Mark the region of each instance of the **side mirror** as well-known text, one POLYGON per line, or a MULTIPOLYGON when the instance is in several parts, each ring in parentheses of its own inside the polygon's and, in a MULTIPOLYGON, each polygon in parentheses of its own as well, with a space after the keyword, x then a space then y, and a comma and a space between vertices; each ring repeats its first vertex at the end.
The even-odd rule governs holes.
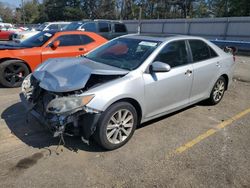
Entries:
POLYGON ((61 41, 57 40, 52 43, 50 44, 52 45, 50 45, 52 49, 54 49, 58 48, 59 44, 60 46, 60 42, 61 41))
POLYGON ((156 62, 153 62, 151 66, 151 70, 154 72, 169 72, 171 69, 170 65, 159 61, 154 61, 156 62))

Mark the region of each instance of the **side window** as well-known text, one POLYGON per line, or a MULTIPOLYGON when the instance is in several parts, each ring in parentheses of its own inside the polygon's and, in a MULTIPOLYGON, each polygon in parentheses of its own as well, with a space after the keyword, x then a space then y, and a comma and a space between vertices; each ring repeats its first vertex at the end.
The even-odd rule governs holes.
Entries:
POLYGON ((79 35, 64 35, 59 37, 55 40, 60 40, 60 45, 58 46, 75 46, 82 45, 81 42, 81 36, 79 35))
POLYGON ((99 27, 99 32, 109 32, 110 30, 110 24, 105 22, 100 22, 98 23, 99 27))
POLYGON ((210 47, 209 46, 210 54, 211 58, 218 57, 218 54, 210 47))
POLYGON ((86 23, 80 27, 82 28, 80 29, 85 29, 85 31, 96 32, 97 31, 96 26, 96 24, 94 23, 86 23))
POLYGON ((210 53, 210 47, 204 42, 200 40, 189 40, 189 43, 192 51, 193 61, 194 62, 196 62, 206 60, 211 58, 210 53))
POLYGON ((127 32, 126 26, 123 24, 114 24, 114 26, 115 32, 119 33, 123 33, 127 32))
POLYGON ((84 45, 88 44, 94 41, 93 39, 88 36, 84 35, 81 35, 81 44, 84 45))
POLYGON ((168 64, 172 67, 180 66, 183 65, 188 64, 188 56, 185 41, 175 41, 166 45, 157 56, 155 60, 156 61, 160 61, 168 64))
POLYGON ((59 25, 59 30, 63 30, 63 28, 66 28, 64 27, 68 25, 66 24, 59 24, 58 27, 59 25))
POLYGON ((57 24, 50 24, 52 25, 48 26, 48 29, 51 30, 58 30, 59 29, 57 24))

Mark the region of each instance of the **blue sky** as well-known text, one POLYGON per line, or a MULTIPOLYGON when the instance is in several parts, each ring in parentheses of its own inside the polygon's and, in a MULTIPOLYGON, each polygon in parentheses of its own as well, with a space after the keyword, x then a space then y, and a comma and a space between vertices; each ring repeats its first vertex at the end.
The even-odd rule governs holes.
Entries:
POLYGON ((5 3, 6 3, 6 5, 13 7, 17 7, 21 4, 21 0, 0 0, 0 2, 5 3))

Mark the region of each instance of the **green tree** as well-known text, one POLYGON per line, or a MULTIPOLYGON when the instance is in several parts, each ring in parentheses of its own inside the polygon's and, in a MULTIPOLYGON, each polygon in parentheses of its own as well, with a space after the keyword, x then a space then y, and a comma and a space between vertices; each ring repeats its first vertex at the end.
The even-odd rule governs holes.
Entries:
POLYGON ((250 16, 250 1, 248 0, 230 0, 228 3, 228 16, 250 16))
POLYGON ((31 0, 33 1, 28 1, 24 3, 23 7, 21 8, 23 11, 22 17, 23 21, 25 18, 25 22, 28 23, 33 23, 36 19, 37 21, 38 15, 39 17, 39 12, 38 10, 39 4, 38 0, 31 0))
POLYGON ((8 7, 4 6, 4 4, 0 2, 0 17, 1 17, 3 22, 5 22, 12 23, 14 18, 14 15, 12 9, 11 9, 8 7))

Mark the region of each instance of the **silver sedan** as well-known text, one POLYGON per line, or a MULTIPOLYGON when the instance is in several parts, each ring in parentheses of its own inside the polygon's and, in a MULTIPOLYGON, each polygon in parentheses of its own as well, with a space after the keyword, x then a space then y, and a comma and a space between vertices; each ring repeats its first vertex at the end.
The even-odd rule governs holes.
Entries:
POLYGON ((63 138, 63 135, 80 135, 84 142, 88 142, 91 136, 104 148, 111 150, 122 146, 132 137, 137 125, 178 110, 203 100, 207 100, 212 105, 220 102, 231 81, 235 63, 232 55, 226 53, 211 42, 199 37, 169 35, 164 37, 133 34, 117 38, 90 52, 85 56, 77 58, 69 58, 51 59, 40 65, 36 70, 23 81, 21 98, 29 113, 33 114, 39 120, 53 130, 54 136, 63 138))

